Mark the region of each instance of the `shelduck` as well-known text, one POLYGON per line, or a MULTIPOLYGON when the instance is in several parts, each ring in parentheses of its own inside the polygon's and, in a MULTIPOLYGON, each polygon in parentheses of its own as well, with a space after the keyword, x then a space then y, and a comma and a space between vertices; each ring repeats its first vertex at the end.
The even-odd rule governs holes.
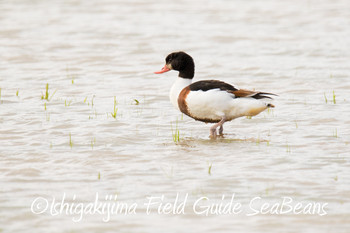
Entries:
POLYGON ((178 52, 174 52, 168 55, 165 60, 165 65, 160 71, 154 72, 157 74, 165 73, 171 70, 179 71, 178 78, 172 86, 169 94, 171 103, 179 110, 186 115, 198 121, 209 123, 215 123, 210 129, 210 137, 215 139, 218 135, 223 136, 223 124, 236 118, 244 116, 254 116, 268 108, 272 108, 275 106, 267 101, 273 99, 269 96, 276 95, 271 93, 253 91, 235 88, 233 85, 217 80, 205 80, 192 83, 195 71, 195 65, 192 57, 183 51, 178 52), (216 132, 219 126, 218 133, 216 132))

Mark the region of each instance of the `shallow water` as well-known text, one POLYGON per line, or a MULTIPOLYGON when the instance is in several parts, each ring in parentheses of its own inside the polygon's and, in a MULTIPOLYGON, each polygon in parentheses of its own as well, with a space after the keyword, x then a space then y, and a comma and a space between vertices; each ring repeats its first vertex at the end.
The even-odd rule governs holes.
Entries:
POLYGON ((350 227, 350 110, 349 78, 350 68, 350 1, 206 1, 108 1, 77 1, 0 1, 0 8, 0 161, 1 186, 0 205, 0 231, 7 232, 262 232, 347 232, 350 227), (208 138, 210 126, 183 116, 172 107, 168 99, 168 91, 177 74, 173 71, 158 76, 152 73, 164 65, 164 59, 167 53, 183 49, 194 57, 196 64, 196 79, 219 79, 247 89, 253 89, 276 93, 275 108, 250 119, 241 118, 225 124, 225 138, 213 141, 208 138), (127 214, 115 214, 108 220, 105 213, 97 212, 80 214, 79 207, 93 203, 97 197, 101 203, 113 204, 127 203, 131 209, 127 214), (196 202, 202 206, 229 203, 233 194, 235 203, 241 204, 240 213, 216 213, 205 216, 193 210, 196 202), (164 195, 163 203, 177 204, 178 213, 158 213, 158 204, 152 205, 152 212, 147 215, 148 198, 164 195), (178 129, 180 133, 180 142, 173 142, 173 134, 178 129), (287 211, 289 207, 295 208, 299 202, 302 206, 301 211, 287 211), (40 98, 46 94, 45 86, 49 83, 48 100, 40 98), (116 118, 112 117, 116 97, 116 118), (311 211, 309 205, 324 208, 311 211), (269 206, 265 212, 260 210, 264 204, 269 206), (132 204, 138 205, 134 214, 132 204), (290 203, 281 208, 283 201, 290 203), (67 205, 60 210, 60 203, 67 205), (181 201, 185 207, 181 213, 181 201))

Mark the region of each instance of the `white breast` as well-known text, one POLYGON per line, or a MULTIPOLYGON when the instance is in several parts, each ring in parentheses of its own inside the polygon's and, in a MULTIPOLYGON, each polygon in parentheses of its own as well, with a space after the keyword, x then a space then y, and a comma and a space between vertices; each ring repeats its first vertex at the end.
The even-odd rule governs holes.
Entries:
POLYGON ((192 83, 192 79, 186 79, 179 77, 174 83, 171 88, 170 91, 169 95, 171 103, 173 104, 173 106, 179 110, 178 101, 178 97, 183 88, 184 88, 191 84, 192 83))

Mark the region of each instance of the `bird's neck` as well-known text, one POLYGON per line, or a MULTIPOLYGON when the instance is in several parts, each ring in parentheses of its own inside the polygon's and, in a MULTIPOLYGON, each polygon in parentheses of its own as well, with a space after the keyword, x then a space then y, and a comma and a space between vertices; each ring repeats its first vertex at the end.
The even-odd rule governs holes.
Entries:
POLYGON ((187 61, 185 67, 184 65, 184 69, 179 70, 179 77, 186 79, 193 79, 195 71, 195 66, 193 61, 192 59, 187 61))
POLYGON ((178 104, 178 97, 183 88, 184 88, 191 84, 192 83, 192 79, 187 78, 183 78, 179 76, 172 86, 169 94, 170 100, 172 104, 173 104, 175 108, 179 109, 178 104))
POLYGON ((179 73, 179 77, 183 78, 184 79, 192 79, 194 76, 194 69, 188 68, 188 69, 180 71, 179 73))

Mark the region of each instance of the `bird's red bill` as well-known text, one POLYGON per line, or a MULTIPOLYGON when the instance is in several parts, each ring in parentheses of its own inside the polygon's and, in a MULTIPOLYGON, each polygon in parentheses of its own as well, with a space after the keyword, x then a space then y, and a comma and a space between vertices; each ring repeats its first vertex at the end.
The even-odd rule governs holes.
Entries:
POLYGON ((154 72, 155 74, 159 74, 170 71, 170 70, 166 65, 159 71, 154 72))

